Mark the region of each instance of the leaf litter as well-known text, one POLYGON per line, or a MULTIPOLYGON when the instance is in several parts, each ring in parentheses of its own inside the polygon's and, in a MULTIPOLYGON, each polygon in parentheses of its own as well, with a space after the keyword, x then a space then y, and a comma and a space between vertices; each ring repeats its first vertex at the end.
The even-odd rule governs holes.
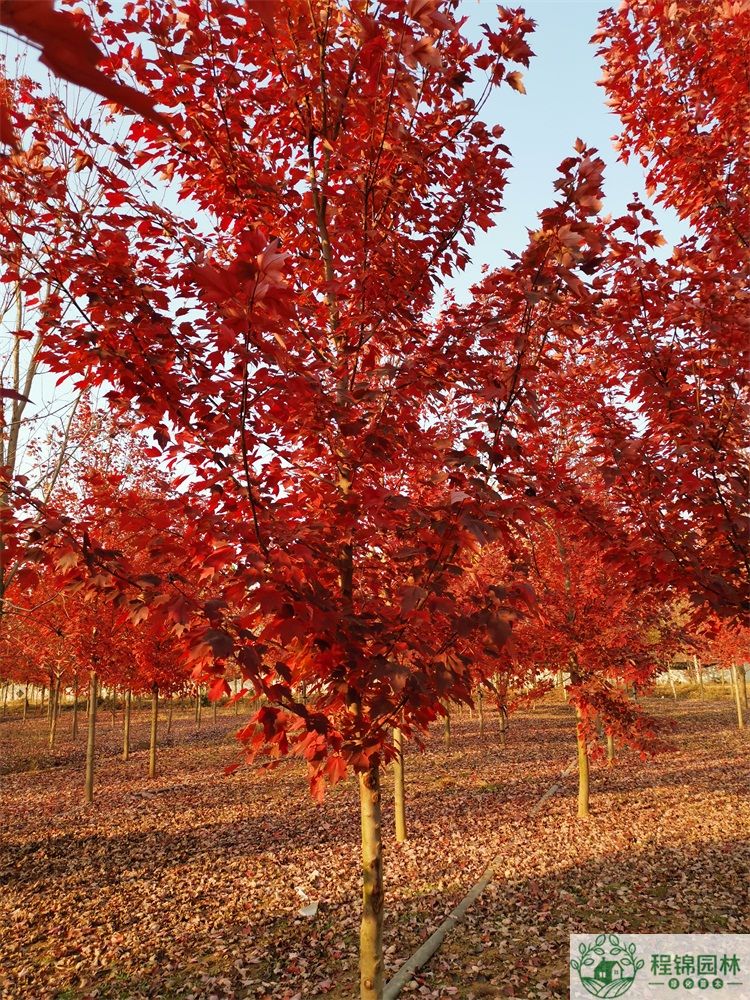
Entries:
MULTIPOLYGON (((0 944, 0 984, 3 998, 92 998, 350 998, 358 993, 359 821, 356 788, 351 779, 336 787, 320 806, 310 800, 304 770, 291 764, 269 772, 242 768, 229 778, 222 771, 233 749, 233 717, 195 734, 189 719, 176 719, 169 746, 160 747, 159 778, 145 778, 147 713, 134 716, 132 760, 118 760, 119 733, 101 725, 95 804, 81 805, 83 747, 64 740, 49 754, 42 720, 5 722, 0 746, 7 771, 15 759, 23 769, 4 776, 0 913, 6 932, 0 944)), ((507 748, 499 746, 497 720, 491 720, 482 741, 477 719, 454 717, 450 747, 436 729, 425 753, 407 752, 408 843, 395 844, 390 776, 386 778, 383 807, 386 844, 385 962, 391 976, 455 906, 493 858, 499 874, 404 994, 423 997, 513 997, 535 1000, 568 996, 568 934, 602 930, 622 932, 749 932, 750 824, 747 736, 732 729, 731 704, 650 700, 649 708, 676 725, 667 738, 672 750, 645 762, 628 751, 611 767, 594 764, 591 820, 575 820, 575 773, 561 780, 562 789, 533 817, 529 809, 567 765, 574 745, 573 716, 565 706, 550 702, 514 717, 507 748)))

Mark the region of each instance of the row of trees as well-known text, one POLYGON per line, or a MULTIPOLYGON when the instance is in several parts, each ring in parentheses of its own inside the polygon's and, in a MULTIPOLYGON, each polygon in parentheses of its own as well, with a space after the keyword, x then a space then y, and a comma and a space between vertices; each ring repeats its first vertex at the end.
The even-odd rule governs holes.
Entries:
MULTIPOLYGON (((584 522, 559 521, 549 514, 530 524, 522 541, 511 553, 495 542, 488 542, 475 554, 468 596, 479 586, 501 607, 489 643, 483 635, 472 637, 471 659, 476 668, 472 701, 496 707, 503 727, 515 707, 543 695, 563 674, 568 677, 569 695, 579 717, 581 815, 588 815, 587 745, 595 746, 597 731, 606 726, 611 752, 614 739, 642 750, 654 741, 653 724, 639 713, 629 697, 633 689, 648 689, 657 673, 688 648, 698 662, 734 667, 748 657, 748 629, 711 617, 690 635, 692 613, 686 601, 668 603, 656 588, 636 591, 630 578, 610 573, 606 546, 592 543, 584 522), (507 611, 508 600, 523 598, 527 613, 507 611), (526 581, 505 588, 496 582, 516 576, 526 581)), ((21 567, 6 592, 6 617, 0 645, 0 678, 27 692, 30 685, 49 692, 50 747, 54 746, 60 705, 68 695, 73 701, 73 739, 77 733, 79 698, 85 693, 91 706, 97 688, 124 692, 124 758, 129 757, 130 697, 147 695, 152 701, 153 723, 150 774, 155 775, 158 698, 194 695, 203 677, 203 668, 193 669, 177 636, 160 617, 132 614, 86 587, 64 589, 65 560, 41 577, 31 565, 21 567)), ((170 489, 142 438, 127 430, 120 420, 93 410, 86 402, 80 403, 66 435, 74 453, 61 468, 53 496, 57 509, 73 524, 85 514, 110 549, 138 559, 129 534, 135 518, 148 515, 170 489)), ((212 700, 222 698, 238 687, 239 671, 217 671, 207 689, 212 700)), ((185 599, 201 591, 203 572, 181 582, 185 599)), ((92 799, 94 727, 85 795, 92 799)), ((448 698, 436 707, 450 727, 450 702, 448 698)), ((747 694, 738 686, 740 726, 747 694)), ((306 705, 308 692, 295 694, 306 705)), ((454 597, 465 599, 460 586, 454 597)))
MULTIPOLYGON (((684 593, 698 618, 740 624, 748 599, 746 380, 738 361, 748 331, 747 180, 740 146, 749 98, 737 90, 750 36, 746 3, 633 1, 603 16, 598 42, 609 97, 622 118, 621 150, 645 160, 655 197, 679 212, 690 232, 665 258, 653 213, 636 197, 618 218, 603 214, 603 162, 581 139, 559 169, 553 205, 542 212, 522 254, 485 274, 464 306, 443 295, 444 285, 468 260, 475 233, 494 226, 510 164, 501 129, 482 123, 482 107, 497 86, 520 88, 533 24, 520 10, 503 9, 472 43, 451 2, 382 3, 375 10, 336 2, 182 3, 161 8, 135 0, 127 21, 55 11, 51 3, 3 3, 0 20, 39 45, 52 70, 140 113, 119 136, 40 94, 29 79, 3 85, 0 139, 8 144, 0 204, 3 280, 23 298, 45 365, 86 389, 101 387, 113 412, 152 440, 147 490, 104 465, 55 503, 7 467, 2 492, 3 566, 23 594, 58 585, 91 609, 90 629, 80 633, 80 662, 102 660, 102 635, 126 617, 180 651, 178 660, 220 695, 235 667, 261 706, 239 733, 250 758, 295 752, 307 760, 315 794, 353 768, 359 777, 363 838, 362 998, 383 995, 380 769, 446 710, 515 671, 567 668, 582 760, 594 717, 636 745, 647 735, 642 720, 614 682, 655 669, 652 635, 670 639, 657 610, 684 593), (96 197, 80 194, 79 173, 96 197), (509 644, 529 642, 525 658, 509 644)), ((26 395, 15 386, 1 391, 11 403, 26 395)))

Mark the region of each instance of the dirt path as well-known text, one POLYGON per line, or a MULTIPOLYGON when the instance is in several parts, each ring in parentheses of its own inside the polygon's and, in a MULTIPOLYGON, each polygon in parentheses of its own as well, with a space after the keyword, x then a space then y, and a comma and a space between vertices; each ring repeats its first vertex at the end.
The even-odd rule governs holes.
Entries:
MULTIPOLYGON (((96 804, 81 807, 80 749, 61 742, 55 767, 46 767, 41 720, 36 742, 14 722, 0 726, 0 751, 8 771, 15 756, 38 767, 2 777, 2 816, 0 984, 3 998, 263 998, 351 1000, 357 994, 358 816, 354 785, 347 781, 319 807, 306 796, 304 775, 292 765, 265 774, 242 769, 228 779, 221 769, 233 756, 230 718, 196 736, 187 718, 176 725, 174 745, 163 752, 161 776, 145 781, 145 716, 135 725, 136 754, 127 764, 117 759, 118 735, 113 733, 99 760, 96 804), (299 910, 314 900, 320 904, 316 917, 299 916, 299 910)), ((667 737, 677 749, 646 763, 627 753, 613 770, 595 765, 593 818, 585 825, 574 820, 573 782, 533 820, 527 808, 556 777, 571 755, 572 719, 566 708, 553 704, 515 718, 507 750, 498 747, 496 723, 480 742, 477 722, 454 719, 452 747, 446 748, 437 732, 426 755, 408 754, 410 842, 401 848, 387 838, 387 963, 392 973, 447 914, 495 854, 505 859, 504 881, 491 887, 406 996, 447 997, 512 996, 537 999, 567 995, 567 935, 574 930, 672 931, 747 930, 750 812, 747 737, 733 731, 730 705, 653 701, 658 714, 679 719, 680 733, 667 737)), ((392 829, 390 791, 386 792, 385 826, 392 829)))

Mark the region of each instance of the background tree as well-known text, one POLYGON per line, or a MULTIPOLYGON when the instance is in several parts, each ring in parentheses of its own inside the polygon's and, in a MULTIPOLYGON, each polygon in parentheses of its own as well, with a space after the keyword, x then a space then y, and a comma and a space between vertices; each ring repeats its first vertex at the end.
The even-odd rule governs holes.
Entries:
POLYGON ((637 156, 646 170, 648 187, 660 202, 674 209, 697 230, 712 234, 710 246, 747 247, 750 236, 750 176, 746 154, 746 124, 750 100, 744 72, 750 55, 750 11, 742 0, 715 3, 708 0, 665 2, 658 0, 631 0, 603 11, 595 39, 605 66, 601 83, 620 122, 618 140, 622 157, 637 156))

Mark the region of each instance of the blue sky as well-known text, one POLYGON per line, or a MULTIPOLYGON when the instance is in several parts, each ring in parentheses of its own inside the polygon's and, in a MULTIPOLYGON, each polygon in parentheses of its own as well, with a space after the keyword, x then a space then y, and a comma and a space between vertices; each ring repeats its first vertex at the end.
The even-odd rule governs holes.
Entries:
MULTIPOLYGON (((536 213, 554 201, 552 186, 558 164, 571 153, 576 137, 597 148, 608 166, 605 175, 606 211, 619 214, 636 190, 644 197, 645 183, 639 163, 620 164, 611 141, 619 122, 606 106, 606 93, 596 85, 601 69, 589 39, 596 29, 599 11, 608 5, 600 0, 532 0, 521 5, 537 25, 529 42, 536 55, 524 76, 526 96, 502 86, 490 99, 481 117, 506 128, 505 140, 511 150, 513 166, 505 196, 506 209, 494 230, 478 239, 472 253, 473 266, 454 283, 460 296, 478 275, 482 263, 502 264, 504 249, 519 250, 525 243, 526 229, 535 225, 536 213)), ((488 0, 462 0, 462 12, 468 16, 472 36, 483 22, 493 24, 497 4, 488 0)), ((657 215, 669 243, 679 237, 680 229, 676 217, 657 210, 657 215)))

